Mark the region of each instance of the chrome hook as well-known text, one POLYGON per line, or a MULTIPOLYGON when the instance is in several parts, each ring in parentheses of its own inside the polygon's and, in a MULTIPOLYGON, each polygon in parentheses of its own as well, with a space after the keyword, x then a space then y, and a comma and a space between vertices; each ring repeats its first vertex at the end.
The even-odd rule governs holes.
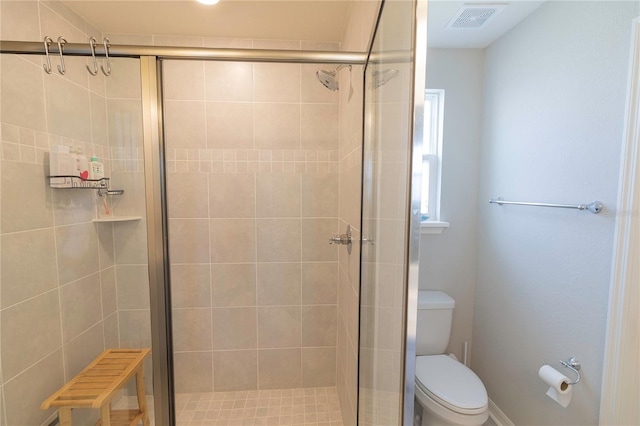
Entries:
POLYGON ((560 360, 560 362, 563 366, 572 370, 576 373, 577 377, 577 379, 573 382, 567 383, 570 385, 574 385, 580 382, 581 378, 579 371, 581 369, 581 365, 579 361, 574 357, 573 357, 566 361, 560 360))
POLYGON ((96 76, 98 72, 98 68, 95 49, 96 45, 96 39, 95 37, 91 37, 89 41, 94 66, 93 70, 88 66, 90 65, 86 65, 86 67, 88 71, 92 76, 96 76))
POLYGON ((49 51, 49 47, 53 42, 53 41, 49 36, 45 36, 43 40, 44 44, 44 48, 46 57, 46 64, 43 64, 44 71, 51 75, 52 70, 50 56, 49 51))
POLYGON ((66 71, 63 54, 63 47, 67 42, 67 41, 64 37, 60 36, 57 41, 58 45, 58 49, 60 57, 60 63, 57 67, 58 70, 60 74, 65 75, 66 71))
POLYGON ((109 53, 110 41, 108 37, 103 38, 103 46, 104 44, 106 63, 107 68, 106 71, 103 65, 100 66, 102 71, 105 76, 110 76, 111 72, 111 66, 109 57, 109 53))

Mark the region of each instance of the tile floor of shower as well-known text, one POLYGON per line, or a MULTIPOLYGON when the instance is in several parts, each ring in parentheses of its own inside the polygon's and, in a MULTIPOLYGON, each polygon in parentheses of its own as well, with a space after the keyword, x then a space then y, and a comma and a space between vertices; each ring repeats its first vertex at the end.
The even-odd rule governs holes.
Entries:
MULTIPOLYGON (((176 418, 178 426, 206 426, 295 425, 336 426, 343 426, 336 387, 310 388, 274 390, 201 393, 176 393, 176 418)), ((136 397, 123 397, 112 409, 136 408, 137 404, 136 397)), ((148 410, 150 414, 151 425, 154 425, 153 417, 153 397, 147 397, 148 410)))

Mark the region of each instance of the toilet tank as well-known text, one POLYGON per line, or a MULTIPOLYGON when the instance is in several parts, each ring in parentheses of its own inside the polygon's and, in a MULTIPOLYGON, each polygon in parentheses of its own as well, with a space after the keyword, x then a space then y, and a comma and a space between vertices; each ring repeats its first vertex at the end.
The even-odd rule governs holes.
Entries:
POLYGON ((448 295, 441 291, 419 291, 418 301, 417 324, 417 332, 416 337, 417 341, 416 356, 427 355, 444 354, 448 345, 450 336, 452 321, 453 310, 455 306, 455 301, 448 295))

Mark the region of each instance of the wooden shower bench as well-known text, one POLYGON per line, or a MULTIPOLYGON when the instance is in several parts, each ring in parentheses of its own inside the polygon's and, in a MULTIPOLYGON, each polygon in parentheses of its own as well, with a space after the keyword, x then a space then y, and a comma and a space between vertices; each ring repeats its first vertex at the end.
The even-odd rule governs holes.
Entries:
POLYGON ((107 349, 88 366, 69 382, 41 404, 41 409, 45 410, 54 407, 58 407, 61 426, 71 426, 71 409, 76 408, 91 408, 100 409, 101 419, 96 426, 137 425, 141 419, 144 426, 149 426, 149 419, 146 406, 144 375, 144 359, 150 353, 150 349, 107 349), (123 410, 111 411, 111 401, 117 393, 135 374, 136 380, 136 386, 138 405, 138 410, 123 410))

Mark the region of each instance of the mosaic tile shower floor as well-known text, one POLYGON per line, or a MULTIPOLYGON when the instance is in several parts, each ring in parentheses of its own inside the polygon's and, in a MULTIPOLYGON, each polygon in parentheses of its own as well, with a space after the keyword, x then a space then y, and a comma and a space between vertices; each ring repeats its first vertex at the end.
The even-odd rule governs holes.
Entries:
MULTIPOLYGON (((336 388, 305 388, 296 389, 230 392, 196 393, 184 393, 176 395, 176 418, 178 426, 218 426, 289 425, 343 426, 336 388)), ((134 397, 124 397, 113 408, 120 409, 138 406, 134 397)), ((152 426, 153 424, 153 400, 147 397, 152 426)))

